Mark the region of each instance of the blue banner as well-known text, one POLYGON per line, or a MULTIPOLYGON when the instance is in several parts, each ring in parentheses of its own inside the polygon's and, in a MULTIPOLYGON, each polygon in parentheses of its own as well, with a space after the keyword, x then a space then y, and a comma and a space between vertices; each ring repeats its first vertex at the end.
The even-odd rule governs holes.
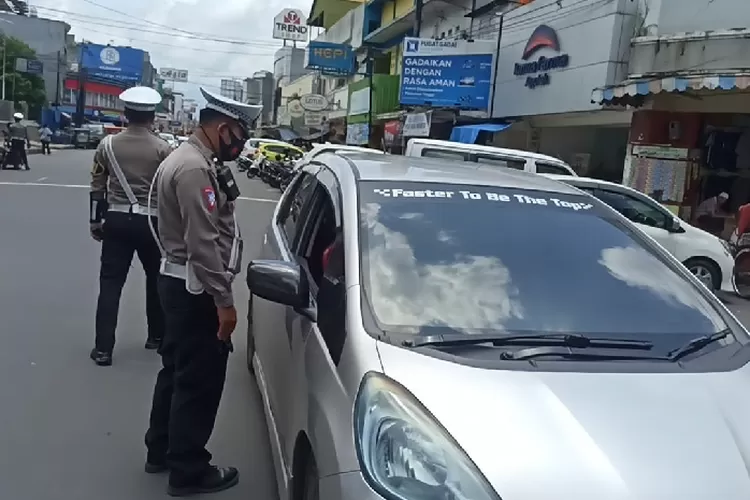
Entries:
POLYGON ((440 107, 450 107, 464 109, 484 110, 488 108, 491 85, 494 45, 493 41, 479 40, 472 42, 461 40, 442 40, 405 38, 404 47, 400 96, 400 103, 404 105, 440 107))
POLYGON ((89 75, 114 80, 126 82, 137 82, 141 80, 145 55, 143 50, 126 47, 107 46, 94 44, 81 44, 81 65, 87 70, 89 75))
POLYGON ((323 74, 336 75, 350 75, 354 73, 354 55, 352 49, 349 45, 324 42, 311 41, 308 45, 307 50, 307 61, 306 68, 311 69, 320 70, 323 74))

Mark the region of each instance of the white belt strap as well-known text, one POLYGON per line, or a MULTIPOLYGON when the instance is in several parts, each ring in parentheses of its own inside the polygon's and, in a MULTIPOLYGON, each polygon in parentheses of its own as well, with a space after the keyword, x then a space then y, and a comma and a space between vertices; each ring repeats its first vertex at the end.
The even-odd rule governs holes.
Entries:
MULTIPOLYGON (((154 210, 151 205, 154 187, 161 172, 162 166, 160 165, 154 175, 150 184, 147 199, 147 207, 148 211, 154 210)), ((166 252, 160 240, 157 232, 154 227, 153 222, 151 218, 148 219, 148 224, 153 237, 158 247, 163 261, 166 257, 166 252)))
POLYGON ((112 141, 113 135, 108 135, 103 139, 104 149, 109 161, 110 167, 117 178, 131 205, 134 207, 138 205, 138 201, 131 188, 114 154, 112 146, 112 141))

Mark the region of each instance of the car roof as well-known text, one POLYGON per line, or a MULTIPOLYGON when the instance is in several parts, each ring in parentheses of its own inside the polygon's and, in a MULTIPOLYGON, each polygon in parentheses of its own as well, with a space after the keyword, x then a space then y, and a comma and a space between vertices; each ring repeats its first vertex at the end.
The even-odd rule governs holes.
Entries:
POLYGON ((356 151, 365 153, 384 154, 384 152, 376 149, 373 149, 360 146, 349 145, 341 144, 325 143, 323 144, 317 143, 313 145, 312 151, 319 152, 317 151, 328 149, 340 151, 356 151))
POLYGON ((454 141, 420 138, 414 138, 409 141, 409 144, 419 144, 427 146, 432 146, 450 149, 470 150, 472 151, 529 157, 538 160, 547 161, 558 164, 567 164, 560 159, 547 155, 522 150, 481 145, 460 143, 454 141))
POLYGON ((332 153, 324 153, 313 160, 325 164, 335 170, 352 171, 361 181, 395 181, 440 183, 462 185, 482 185, 581 195, 580 191, 571 186, 543 176, 519 170, 478 163, 458 162, 448 159, 425 157, 411 157, 396 155, 387 155, 359 152, 340 151, 332 153))

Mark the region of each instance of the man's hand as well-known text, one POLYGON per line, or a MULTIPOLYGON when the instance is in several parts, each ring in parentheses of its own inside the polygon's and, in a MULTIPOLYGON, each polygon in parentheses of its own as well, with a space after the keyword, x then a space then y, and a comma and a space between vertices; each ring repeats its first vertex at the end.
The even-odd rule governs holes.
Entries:
POLYGON ((103 223, 90 223, 90 233, 92 238, 98 242, 102 241, 103 237, 103 223))
POLYGON ((217 334, 218 339, 222 341, 226 341, 230 339, 237 323, 237 313, 234 306, 228 307, 217 307, 217 311, 219 322, 219 328, 217 334))

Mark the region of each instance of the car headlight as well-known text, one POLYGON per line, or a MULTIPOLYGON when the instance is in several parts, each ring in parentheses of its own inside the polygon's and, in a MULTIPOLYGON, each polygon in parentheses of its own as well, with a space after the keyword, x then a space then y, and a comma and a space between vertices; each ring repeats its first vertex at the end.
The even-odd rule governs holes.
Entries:
POLYGON ((426 500, 443 499, 500 500, 500 498, 476 466, 456 442, 421 403, 402 386, 381 374, 371 372, 366 375, 361 385, 355 406, 354 418, 355 438, 361 471, 370 486, 387 500, 426 500))

